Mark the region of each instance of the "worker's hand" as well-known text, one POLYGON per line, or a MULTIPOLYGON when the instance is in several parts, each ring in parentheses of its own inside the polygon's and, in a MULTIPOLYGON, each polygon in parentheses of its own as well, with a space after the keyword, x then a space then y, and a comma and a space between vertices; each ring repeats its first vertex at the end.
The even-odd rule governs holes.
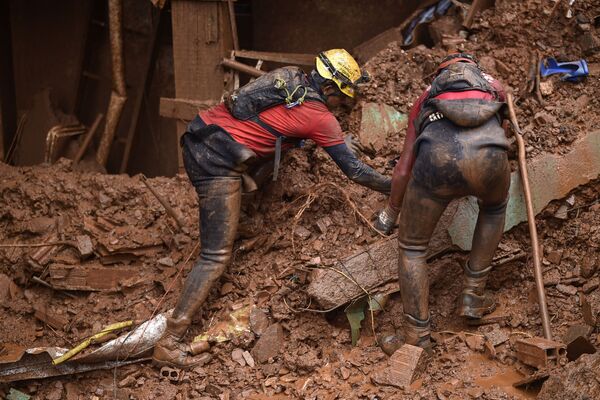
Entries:
POLYGON ((362 151, 363 151, 363 147, 361 143, 357 140, 354 138, 352 134, 347 134, 345 137, 344 141, 346 145, 355 155, 362 151))
POLYGON ((386 235, 390 234, 396 223, 399 212, 391 208, 389 204, 378 213, 375 221, 374 226, 377 230, 386 235))

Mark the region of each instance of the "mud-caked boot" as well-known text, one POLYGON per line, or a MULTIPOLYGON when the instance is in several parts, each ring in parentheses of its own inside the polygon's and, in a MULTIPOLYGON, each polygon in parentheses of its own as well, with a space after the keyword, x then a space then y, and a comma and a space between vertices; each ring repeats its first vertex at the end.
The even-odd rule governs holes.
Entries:
POLYGON ((484 294, 485 287, 488 275, 492 267, 491 266, 480 271, 473 271, 469 266, 468 261, 464 266, 464 280, 463 291, 459 297, 458 306, 458 314, 467 318, 478 319, 489 313, 493 312, 496 308, 496 304, 491 296, 484 294))
POLYGON ((426 351, 428 355, 432 355, 433 348, 431 340, 430 323, 430 317, 426 320, 422 320, 415 318, 409 314, 405 314, 405 343, 422 348, 426 351))
POLYGON ((159 341, 155 344, 153 356, 153 364, 160 367, 166 366, 174 368, 184 369, 188 369, 205 362, 207 355, 194 355, 195 351, 187 344, 183 342, 183 338, 190 324, 190 320, 186 318, 175 319, 170 317, 167 320, 167 326, 165 332, 159 341))

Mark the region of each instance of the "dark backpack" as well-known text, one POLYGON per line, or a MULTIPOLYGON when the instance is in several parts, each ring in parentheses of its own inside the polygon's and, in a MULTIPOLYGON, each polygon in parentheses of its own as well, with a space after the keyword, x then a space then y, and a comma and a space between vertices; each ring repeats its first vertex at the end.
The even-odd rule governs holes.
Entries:
POLYGON ((499 101, 478 99, 463 99, 453 100, 435 99, 439 94, 450 92, 459 92, 471 90, 477 90, 489 93, 497 99, 498 95, 476 64, 467 63, 456 63, 450 65, 440 72, 431 85, 428 97, 424 102, 421 113, 415 122, 415 126, 419 134, 428 123, 444 118, 448 119, 455 124, 462 127, 476 127, 481 125, 497 114, 503 104, 499 101))
POLYGON ((288 108, 300 106, 306 101, 319 101, 325 104, 325 101, 318 92, 311 85, 306 74, 300 68, 291 66, 273 70, 225 96, 224 103, 231 114, 237 119, 254 121, 277 138, 275 150, 275 164, 273 176, 273 180, 277 179, 282 143, 298 144, 301 140, 297 138, 288 138, 266 123, 258 117, 261 112, 274 106, 284 104, 288 108))

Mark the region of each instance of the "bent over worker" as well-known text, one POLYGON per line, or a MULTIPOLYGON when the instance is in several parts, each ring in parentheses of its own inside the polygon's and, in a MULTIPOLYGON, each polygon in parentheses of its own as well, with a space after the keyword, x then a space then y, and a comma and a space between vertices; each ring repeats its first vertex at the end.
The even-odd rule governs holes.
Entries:
POLYGON ((398 238, 399 242, 399 279, 405 319, 405 343, 422 347, 431 353, 430 318, 428 303, 429 286, 426 259, 427 247, 436 225, 450 200, 469 195, 478 197, 479 213, 474 233, 471 252, 468 260, 464 265, 464 286, 458 300, 458 315, 470 318, 479 318, 495 309, 494 300, 483 294, 492 259, 503 232, 510 177, 510 168, 507 156, 508 142, 502 128, 499 112, 505 100, 505 94, 499 82, 483 72, 472 54, 455 53, 447 56, 439 66, 432 84, 419 98, 411 110, 403 151, 393 173, 391 194, 387 205, 379 214, 375 227, 389 234, 400 213, 398 238))
POLYGON ((257 158, 275 156, 275 178, 282 149, 290 148, 302 139, 311 139, 324 148, 338 166, 352 181, 377 191, 390 193, 391 179, 380 174, 360 161, 345 143, 340 125, 329 109, 340 106, 346 97, 354 98, 356 86, 364 77, 356 61, 343 49, 334 49, 320 53, 316 59, 316 68, 308 75, 295 67, 285 67, 272 71, 228 95, 223 103, 199 114, 189 125, 181 141, 185 169, 199 196, 200 232, 201 251, 198 261, 187 277, 173 314, 168 318, 166 332, 155 346, 153 357, 155 364, 184 368, 194 366, 200 360, 190 355, 189 348, 182 340, 194 316, 205 301, 213 284, 220 278, 230 260, 238 223, 241 201, 242 177, 247 168, 257 158))

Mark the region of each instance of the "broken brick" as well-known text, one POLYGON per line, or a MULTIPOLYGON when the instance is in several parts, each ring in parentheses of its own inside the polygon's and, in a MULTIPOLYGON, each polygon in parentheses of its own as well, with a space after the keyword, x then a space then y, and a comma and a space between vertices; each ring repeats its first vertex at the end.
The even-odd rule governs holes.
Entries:
POLYGON ((410 386, 415 380, 419 378, 426 368, 428 357, 423 348, 413 346, 408 344, 404 344, 390 357, 385 368, 372 375, 371 380, 376 384, 391 386, 402 388, 410 386))

